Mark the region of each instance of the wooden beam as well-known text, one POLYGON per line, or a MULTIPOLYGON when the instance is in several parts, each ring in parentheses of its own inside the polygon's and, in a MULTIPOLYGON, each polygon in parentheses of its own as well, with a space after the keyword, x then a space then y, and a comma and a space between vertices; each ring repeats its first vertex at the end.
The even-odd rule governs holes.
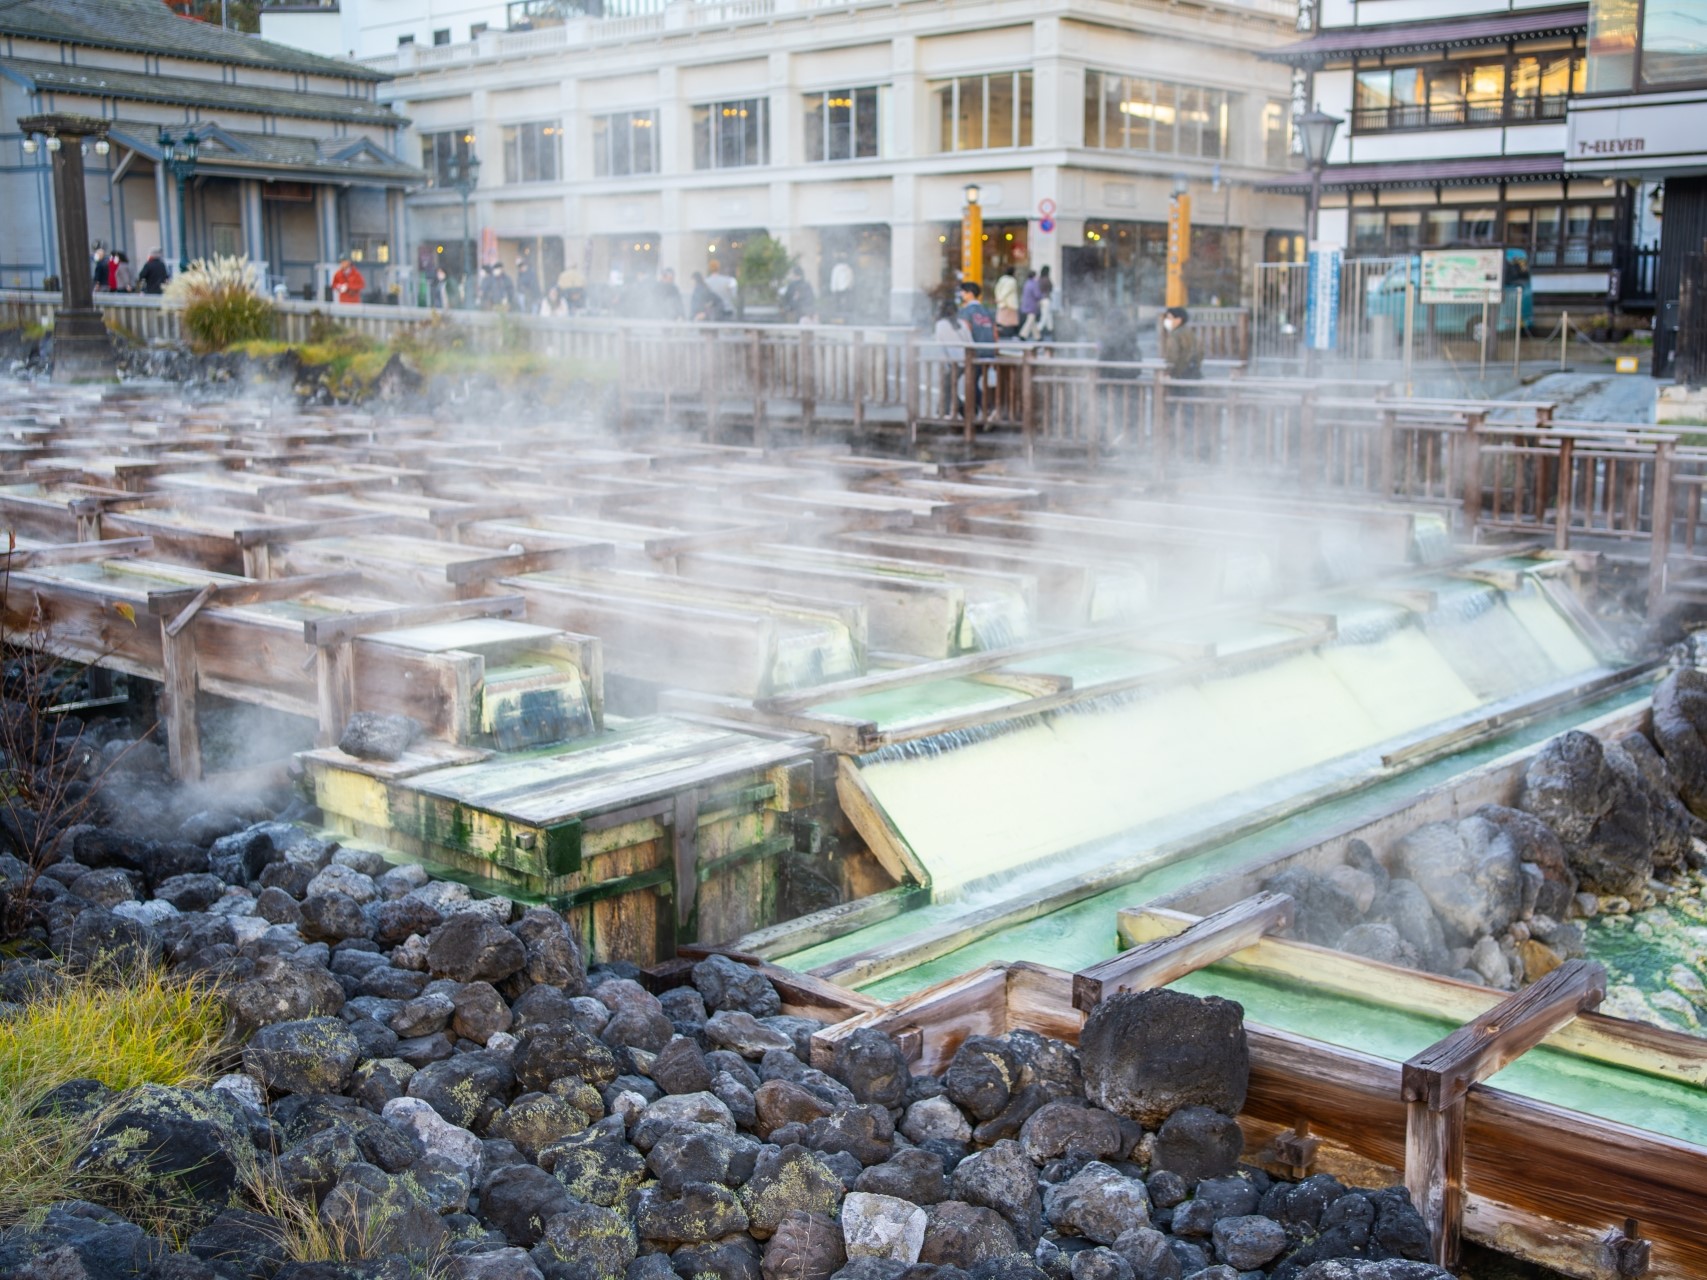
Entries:
POLYGON ((1437 1111, 1465 1095, 1470 1085, 1490 1077, 1582 1013, 1598 1008, 1606 993, 1606 972, 1601 965, 1582 960, 1570 960, 1528 987, 1496 1005, 1405 1063, 1401 1080, 1405 1101, 1418 1101, 1437 1111))
POLYGON ((204 591, 212 591, 207 604, 214 606, 235 606, 289 599, 312 593, 332 593, 360 588, 363 580, 361 573, 352 570, 239 583, 211 584, 199 590, 191 588, 150 592, 148 599, 149 612, 162 616, 177 613, 204 591))
POLYGON ((47 565, 82 563, 99 560, 127 558, 151 553, 154 549, 153 539, 148 537, 135 537, 17 549, 0 555, 0 572, 14 572, 47 565))
POLYGON ((345 643, 363 634, 488 616, 519 617, 525 612, 525 599, 519 595, 477 597, 469 600, 437 602, 335 617, 304 620, 303 637, 306 644, 318 647, 345 643))
POLYGON ((496 577, 609 565, 615 558, 615 545, 608 542, 590 542, 582 546, 561 547, 470 559, 451 563, 446 566, 447 581, 460 586, 496 577))
POLYGON ((837 758, 836 790, 844 815, 865 842, 875 858, 898 884, 913 883, 928 887, 931 882, 930 873, 891 822, 860 774, 859 765, 845 755, 837 758))
POLYGON ((1180 933, 1145 943, 1074 975, 1072 1002, 1076 1008, 1088 1012, 1107 996, 1119 991, 1140 990, 1162 986, 1256 943, 1269 931, 1289 928, 1294 918, 1294 903, 1291 896, 1264 891, 1204 918, 1180 933))

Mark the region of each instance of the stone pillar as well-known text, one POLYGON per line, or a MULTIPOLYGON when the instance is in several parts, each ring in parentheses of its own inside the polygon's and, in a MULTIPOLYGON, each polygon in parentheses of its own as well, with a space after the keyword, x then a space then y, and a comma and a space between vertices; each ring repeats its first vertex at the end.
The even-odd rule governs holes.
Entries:
POLYGON ((54 203, 57 216, 62 300, 54 321, 52 377, 57 381, 104 381, 116 378, 116 356, 100 310, 94 306, 92 284, 86 183, 82 150, 84 138, 105 135, 105 123, 94 118, 60 115, 47 115, 20 119, 18 123, 25 135, 42 134, 59 138, 61 146, 50 153, 54 177, 54 203))
POLYGON ((245 179, 239 181, 239 203, 241 238, 245 256, 264 273, 267 253, 265 242, 262 193, 260 180, 245 179))

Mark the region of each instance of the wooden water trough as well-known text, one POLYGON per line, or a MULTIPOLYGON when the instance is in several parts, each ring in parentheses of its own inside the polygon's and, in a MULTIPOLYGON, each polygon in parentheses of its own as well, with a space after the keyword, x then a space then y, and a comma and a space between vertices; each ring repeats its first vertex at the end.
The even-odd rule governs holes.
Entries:
MULTIPOLYGON (((836 1042, 867 1026, 894 1036, 917 1072, 941 1073, 967 1037, 1026 1030, 1076 1043, 1087 1012, 1111 995, 1184 980, 1207 967, 1422 1014, 1442 1024, 1440 1037, 1401 1061, 1337 1044, 1333 1026, 1307 1036, 1246 1018, 1252 1080, 1240 1121, 1246 1135, 1246 1159, 1293 1178, 1327 1171, 1361 1187, 1404 1182, 1432 1228, 1436 1260, 1452 1261, 1463 1239, 1527 1259, 1583 1280, 1646 1276, 1668 1280, 1700 1277, 1707 1262, 1707 1148, 1686 1140, 1547 1103, 1486 1082, 1489 1076, 1535 1049, 1558 1061, 1596 1064, 1698 1091, 1707 1081, 1707 1041, 1592 1013, 1604 988, 1599 967, 1575 962, 1516 997, 1264 935, 1290 918, 1290 899, 1264 894, 1206 918, 1149 909, 1121 913, 1120 934, 1132 949, 1078 974, 1030 963, 990 964, 882 1006, 854 1012, 813 1036, 813 1065, 828 1067, 836 1042)), ((813 1003, 827 1021, 849 1011, 837 988, 733 952, 772 977, 787 1001, 813 1003)), ((655 988, 679 984, 702 947, 652 973, 655 988)))

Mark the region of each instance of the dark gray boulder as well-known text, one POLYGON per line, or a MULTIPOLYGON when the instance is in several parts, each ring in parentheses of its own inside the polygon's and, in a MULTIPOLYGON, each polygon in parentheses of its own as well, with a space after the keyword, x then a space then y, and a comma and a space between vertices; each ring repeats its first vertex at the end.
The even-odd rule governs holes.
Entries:
POLYGON ((748 1013, 758 1019, 781 1013, 781 1000, 773 985, 755 968, 720 955, 712 955, 694 965, 692 971, 693 984, 703 997, 707 1009, 712 1012, 730 1010, 748 1013))
POLYGON ((428 934, 427 968, 434 977, 447 977, 463 983, 478 981, 499 982, 520 970, 526 962, 525 946, 515 935, 482 912, 464 911, 453 915, 428 934))
POLYGON ((423 731, 423 726, 411 717, 399 714, 384 714, 364 711, 355 713, 347 723, 338 743, 339 750, 362 759, 381 761, 398 761, 423 731))
POLYGON ((991 1037, 971 1036, 964 1041, 951 1060, 943 1081, 947 1094, 954 1103, 978 1121, 991 1120, 1006 1107, 1013 1093, 1021 1088, 1021 1064, 1017 1055, 1002 1041, 991 1037))
POLYGON ((1684 803, 1696 817, 1707 818, 1707 674, 1691 668, 1683 668, 1671 674, 1655 688, 1652 703, 1652 722, 1655 741, 1684 803))
POLYGON ((1628 894, 1642 889, 1653 873, 1654 824, 1651 805, 1627 754, 1615 747, 1609 749, 1592 735, 1574 730, 1548 742, 1531 762, 1525 778, 1521 807, 1546 823, 1558 836, 1583 889, 1602 894, 1628 894))
POLYGON ((825 1213, 795 1211, 787 1214, 779 1221, 765 1248, 761 1265, 763 1280, 827 1280, 842 1268, 846 1261, 845 1250, 840 1227, 831 1216, 825 1213))
POLYGON ((1441 923, 1448 943, 1462 945, 1483 934, 1503 932, 1518 915, 1522 904, 1522 875, 1517 850, 1501 828, 1476 814, 1461 821, 1429 823, 1410 832, 1398 841, 1393 852, 1400 871, 1419 888, 1441 923))
POLYGON ((1153 1128, 1182 1106, 1205 1105, 1231 1115, 1242 1110, 1249 1081, 1249 1057, 1241 1005, 1215 997, 1204 999, 1163 988, 1134 993, 1121 993, 1099 1003, 1087 1020, 1079 1044, 1088 1097, 1101 1108, 1153 1128))
POLYGON ((360 1056, 360 1044, 340 1018, 322 1017, 273 1024, 259 1030, 243 1050, 244 1069, 273 1094, 296 1094, 341 1093, 348 1086, 360 1056))
POLYGON ((1244 1136, 1236 1118, 1209 1107, 1190 1106, 1181 1108, 1168 1117, 1157 1132, 1152 1163, 1153 1170, 1175 1172, 1188 1183, 1230 1174, 1237 1166, 1244 1147, 1244 1136))

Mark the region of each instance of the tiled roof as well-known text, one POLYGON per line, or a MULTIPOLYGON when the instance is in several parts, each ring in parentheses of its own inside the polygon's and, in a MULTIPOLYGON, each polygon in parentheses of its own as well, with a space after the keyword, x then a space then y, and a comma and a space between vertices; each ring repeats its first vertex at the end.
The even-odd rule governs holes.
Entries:
MULTIPOLYGON (((394 186, 418 185, 426 182, 426 174, 363 138, 321 138, 236 131, 209 124, 199 130, 202 140, 198 167, 201 172, 273 177, 365 182, 394 186)), ((119 120, 112 123, 112 136, 154 160, 158 125, 119 120)))
POLYGON ((207 108, 276 114, 307 118, 399 126, 405 121, 387 106, 365 98, 301 92, 283 88, 228 83, 210 79, 156 75, 98 67, 72 66, 24 59, 0 58, 0 69, 42 90, 130 101, 161 102, 207 108))
POLYGON ((1263 58, 1305 66, 1318 66, 1327 61, 1362 54, 1423 52, 1502 43, 1513 39, 1536 38, 1586 33, 1589 5, 1580 3, 1562 7, 1408 23, 1396 23, 1329 29, 1302 41, 1261 52, 1263 58))
POLYGON ((280 44, 175 15, 158 0, 27 0, 23 3, 0 5, 0 35, 27 37, 291 71, 343 76, 363 80, 381 80, 389 77, 354 63, 320 57, 280 44))
MULTIPOLYGON (((1321 189, 1335 191, 1397 187, 1476 185, 1503 179, 1537 181, 1564 178, 1563 157, 1559 154, 1492 156, 1453 159, 1337 165, 1323 169, 1321 189)), ((1286 193, 1306 193, 1311 187, 1308 172, 1257 183, 1258 189, 1286 193)))

